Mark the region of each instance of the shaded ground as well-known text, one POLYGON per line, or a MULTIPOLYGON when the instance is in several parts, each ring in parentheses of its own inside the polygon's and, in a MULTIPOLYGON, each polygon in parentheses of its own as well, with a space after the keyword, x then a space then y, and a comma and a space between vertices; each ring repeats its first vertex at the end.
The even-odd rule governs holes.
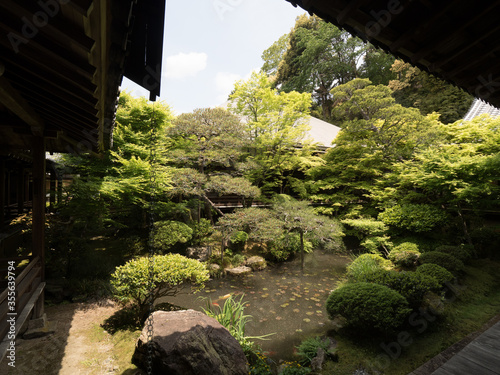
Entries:
POLYGON ((15 368, 9 367, 7 358, 0 365, 0 374, 18 375, 35 374, 46 375, 67 375, 108 374, 115 373, 118 369, 114 362, 112 355, 112 345, 109 337, 102 335, 96 343, 91 332, 102 323, 105 318, 113 314, 119 308, 112 303, 106 302, 98 304, 86 304, 78 303, 57 305, 45 308, 50 327, 55 332, 44 337, 27 340, 17 339, 15 368))

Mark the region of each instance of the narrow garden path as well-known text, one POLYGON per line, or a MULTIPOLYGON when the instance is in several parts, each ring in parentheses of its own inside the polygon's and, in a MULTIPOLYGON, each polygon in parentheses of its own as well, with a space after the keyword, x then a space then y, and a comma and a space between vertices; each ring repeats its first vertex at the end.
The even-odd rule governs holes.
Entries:
POLYGON ((104 336, 97 336, 96 340, 89 340, 93 330, 106 318, 112 315, 118 308, 111 303, 87 304, 79 303, 70 303, 45 308, 49 324, 48 329, 51 333, 41 337, 27 340, 17 339, 15 368, 10 366, 5 358, 0 364, 0 373, 7 375, 24 375, 28 374, 53 375, 98 375, 115 373, 117 369, 111 353, 112 346, 108 337, 104 336))

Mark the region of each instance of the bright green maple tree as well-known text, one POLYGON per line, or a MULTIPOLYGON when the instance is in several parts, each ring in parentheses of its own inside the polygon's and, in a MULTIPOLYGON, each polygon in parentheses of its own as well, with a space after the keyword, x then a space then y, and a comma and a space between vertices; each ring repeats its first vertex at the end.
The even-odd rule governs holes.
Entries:
POLYGON ((438 134, 436 127, 439 123, 436 115, 422 116, 418 110, 403 107, 395 102, 388 87, 381 85, 371 85, 368 79, 356 79, 332 89, 333 97, 337 104, 334 111, 345 119, 341 124, 342 129, 335 140, 335 146, 325 154, 326 164, 312 169, 307 172, 311 178, 309 185, 313 200, 326 204, 320 208, 324 213, 345 215, 354 218, 363 213, 370 216, 376 214, 375 205, 370 196, 374 188, 375 182, 393 170, 395 164, 410 159, 418 148, 434 143, 438 134))
POLYGON ((469 232, 470 221, 466 212, 471 212, 480 216, 481 211, 496 209, 500 206, 500 189, 498 185, 500 165, 500 138, 498 130, 500 126, 500 120, 484 115, 467 122, 462 120, 446 125, 442 125, 441 129, 444 139, 439 146, 423 148, 414 154, 412 159, 407 160, 395 165, 395 169, 385 182, 381 182, 383 188, 377 198, 383 202, 399 201, 403 203, 415 203, 431 205, 442 211, 455 213, 461 224, 464 238, 468 243, 472 244, 469 232))
POLYGON ((247 135, 251 141, 247 158, 247 169, 246 176, 265 193, 277 192, 282 194, 286 187, 287 179, 294 171, 306 168, 312 164, 320 162, 318 158, 313 156, 314 147, 306 137, 308 128, 309 109, 311 105, 311 94, 292 91, 288 93, 280 92, 273 88, 269 78, 262 72, 253 72, 249 80, 236 83, 235 88, 230 97, 230 108, 232 112, 240 116, 245 123, 247 135))

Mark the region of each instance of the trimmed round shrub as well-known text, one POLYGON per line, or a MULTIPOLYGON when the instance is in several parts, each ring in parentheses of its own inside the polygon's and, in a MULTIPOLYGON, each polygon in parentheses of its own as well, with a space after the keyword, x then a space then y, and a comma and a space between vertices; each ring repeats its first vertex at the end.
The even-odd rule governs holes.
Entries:
POLYGON ((441 285, 435 279, 424 274, 420 274, 413 272, 405 272, 389 271, 381 269, 381 270, 374 271, 365 275, 362 281, 374 283, 385 286, 401 294, 408 302, 411 308, 418 308, 421 304, 426 293, 430 291, 438 291, 441 289, 441 285))
POLYGON ((430 263, 439 265, 454 274, 458 273, 464 269, 464 265, 462 261, 453 256, 452 255, 436 251, 430 251, 432 252, 422 253, 418 261, 422 264, 430 263))
POLYGON ((418 274, 426 275, 435 279, 441 286, 448 282, 451 282, 454 278, 453 274, 444 268, 436 264, 428 263, 423 264, 416 269, 415 273, 418 274))
POLYGON ((129 261, 123 265, 117 267, 111 276, 111 284, 114 290, 114 295, 120 302, 125 303, 131 301, 143 312, 147 311, 147 306, 149 294, 152 286, 153 294, 153 300, 169 295, 173 296, 178 293, 180 284, 189 283, 195 287, 202 288, 209 279, 209 273, 205 266, 197 260, 191 259, 178 254, 167 254, 165 255, 156 255, 152 258, 146 257, 142 257, 135 259, 129 261))
POLYGON ((441 252, 444 253, 449 254, 464 262, 471 258, 473 249, 471 249, 470 245, 462 245, 458 246, 446 245, 443 245, 436 247, 435 251, 441 252))
POLYGON ((420 253, 417 245, 413 243, 409 242, 404 242, 397 246, 392 249, 388 256, 391 261, 395 264, 399 266, 407 267, 411 267, 415 265, 420 255, 420 253))
POLYGON ((387 269, 391 268, 391 262, 376 254, 362 254, 355 259, 347 268, 347 275, 349 279, 353 280, 360 281, 365 273, 369 273, 381 269, 387 269))
POLYGON ((334 319, 336 315, 341 315, 346 319, 349 325, 355 328, 363 330, 374 330, 386 333, 391 332, 401 326, 411 311, 405 298, 397 292, 385 286, 372 283, 360 282, 347 284, 333 291, 328 298, 326 302, 326 309, 330 319, 334 319))

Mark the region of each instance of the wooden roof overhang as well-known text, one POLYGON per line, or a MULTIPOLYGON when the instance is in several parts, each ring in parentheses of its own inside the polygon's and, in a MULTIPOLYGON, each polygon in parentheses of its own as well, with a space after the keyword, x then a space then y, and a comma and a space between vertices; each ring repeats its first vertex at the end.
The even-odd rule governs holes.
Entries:
POLYGON ((500 54, 500 24, 497 19, 500 12, 500 1, 481 1, 445 0, 438 1, 420 0, 285 0, 334 24, 408 62, 449 81, 495 106, 500 108, 500 65, 498 61, 500 54))
POLYGON ((124 74, 150 91, 152 100, 160 93, 160 76, 151 72, 157 72, 161 66, 165 4, 165 0, 1 0, 0 5, 0 153, 22 152, 31 149, 33 135, 45 137, 47 152, 78 152, 99 151, 110 147, 119 86, 124 74))

